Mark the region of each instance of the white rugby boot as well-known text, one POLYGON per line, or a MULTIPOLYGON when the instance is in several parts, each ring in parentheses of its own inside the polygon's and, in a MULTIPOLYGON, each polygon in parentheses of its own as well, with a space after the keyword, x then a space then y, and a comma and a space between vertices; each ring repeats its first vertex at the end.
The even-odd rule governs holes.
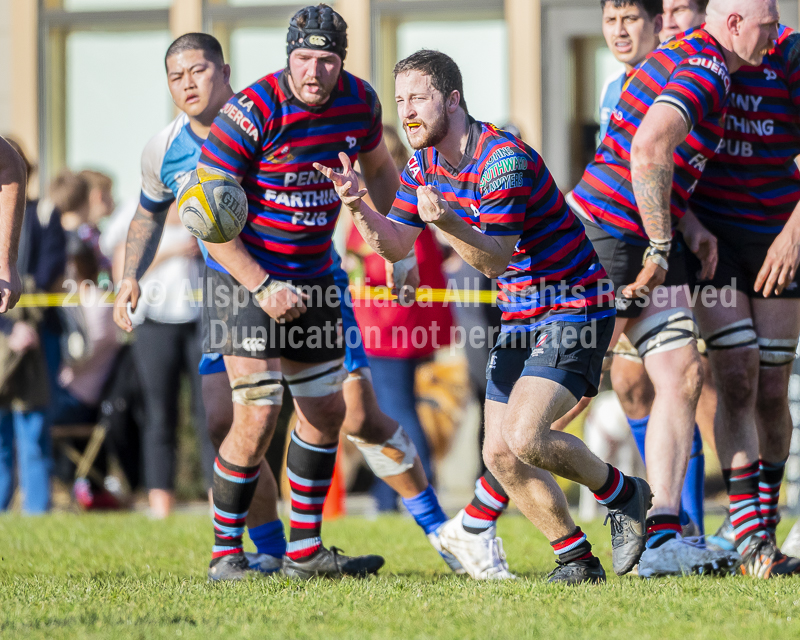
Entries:
POLYGON ((649 578, 661 576, 682 576, 695 574, 702 575, 725 575, 734 573, 741 562, 741 557, 735 551, 717 550, 702 546, 700 539, 688 539, 679 535, 654 548, 646 548, 640 558, 638 566, 638 575, 643 578, 649 578))
POLYGON ((462 523, 465 512, 463 508, 455 517, 444 524, 439 531, 439 542, 443 550, 452 554, 466 572, 473 578, 479 580, 504 580, 517 578, 509 570, 501 539, 496 536, 496 526, 494 525, 481 534, 473 534, 466 531, 462 523))
POLYGON ((444 524, 428 535, 427 536, 431 544, 454 573, 458 575, 462 575, 466 573, 466 571, 458 560, 450 553, 444 550, 443 550, 439 536, 444 524))
POLYGON ((786 555, 796 557, 800 557, 800 519, 793 526, 782 545, 781 546, 781 551, 786 555))

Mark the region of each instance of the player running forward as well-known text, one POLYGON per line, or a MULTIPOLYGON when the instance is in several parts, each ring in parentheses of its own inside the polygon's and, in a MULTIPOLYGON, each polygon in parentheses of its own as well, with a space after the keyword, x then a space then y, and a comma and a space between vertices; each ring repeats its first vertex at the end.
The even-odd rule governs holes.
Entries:
MULTIPOLYGON (((693 0, 664 0, 663 7, 661 0, 605 0, 602 4, 602 30, 609 49, 618 61, 624 64, 625 69, 606 83, 601 100, 601 142, 605 136, 611 113, 617 106, 625 83, 635 69, 659 44, 659 37, 667 39, 673 35, 701 25, 705 19, 705 3, 701 12, 693 0), (662 7, 664 20, 670 28, 662 27, 662 7)), ((645 439, 654 393, 653 387, 637 351, 623 333, 615 346, 610 371, 612 386, 620 401, 641 456, 645 460, 645 439)), ((704 484, 705 462, 700 428, 695 427, 691 453, 682 492, 680 519, 683 535, 704 535, 704 484)), ((713 418, 716 402, 711 375, 704 375, 704 385, 698 405, 698 417, 706 418, 701 424, 704 429, 703 434, 709 433, 708 439, 713 438, 713 418)), ((707 372, 707 363, 704 358, 704 374, 707 372)), ((571 203, 571 194, 566 199, 571 203)))
MULTIPOLYGON (((637 349, 656 391, 646 439, 647 476, 654 490, 653 506, 647 521, 647 549, 642 555, 638 574, 645 576, 705 572, 709 564, 723 566, 736 562, 730 553, 702 549, 682 539, 679 515, 682 487, 692 443, 696 407, 702 383, 702 371, 696 346, 696 328, 687 295, 684 261, 672 241, 674 219, 684 215, 689 197, 706 164, 722 144, 724 113, 730 85, 730 72, 747 63, 758 62, 778 32, 775 0, 710 0, 706 29, 699 29, 680 40, 666 42, 637 68, 615 110, 607 135, 573 196, 586 221, 587 232, 617 291, 617 336, 624 331, 637 349)), ((703 240, 707 248, 709 234, 695 221, 685 231, 690 247, 703 240)), ((714 256, 706 255, 704 269, 711 270, 714 256)))
POLYGON ((731 98, 726 118, 725 146, 708 164, 689 204, 701 222, 717 237, 719 260, 715 276, 698 285, 733 288, 733 304, 695 305, 698 321, 709 350, 719 397, 716 426, 717 449, 730 501, 730 515, 736 547, 743 557, 742 571, 762 578, 800 572, 800 560, 783 555, 776 546, 775 531, 778 520, 778 499, 793 429, 788 404, 788 382, 800 332, 800 292, 797 269, 800 253, 800 179, 794 160, 800 153, 800 132, 797 121, 800 110, 800 36, 783 26, 776 44, 759 65, 743 67, 732 76, 731 98))
MULTIPOLYGON (((459 69, 453 60, 441 52, 422 50, 399 62, 394 69, 398 113, 415 153, 401 175, 401 185, 388 218, 371 210, 361 198, 368 190, 358 191, 357 177, 346 154, 341 155, 342 173, 320 163, 314 165, 332 180, 365 240, 381 255, 392 262, 402 259, 426 224, 435 224, 462 258, 488 276, 499 278, 504 327, 487 365, 485 462, 521 510, 550 540, 558 561, 549 581, 569 583, 604 581, 605 574, 587 539, 570 517, 566 499, 550 472, 589 486, 614 519, 613 554, 615 571, 625 573, 634 566, 644 547, 643 525, 651 491, 644 480, 627 477, 592 454, 579 439, 549 428, 584 396, 596 394, 603 355, 612 337, 614 312, 608 292, 602 297, 600 281, 605 275, 577 219, 570 212, 540 156, 518 138, 468 116, 459 69)), ((464 554, 462 520, 454 519, 443 528, 440 539, 443 546, 460 560, 464 554)))

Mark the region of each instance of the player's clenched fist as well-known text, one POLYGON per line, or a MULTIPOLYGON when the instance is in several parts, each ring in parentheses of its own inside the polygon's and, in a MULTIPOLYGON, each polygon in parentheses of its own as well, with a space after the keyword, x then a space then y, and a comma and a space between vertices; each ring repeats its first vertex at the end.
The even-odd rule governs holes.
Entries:
POLYGON ((289 283, 270 279, 268 284, 259 289, 255 294, 255 298, 260 306, 268 315, 279 323, 290 322, 298 318, 307 311, 304 301, 308 300, 308 295, 304 293, 289 283))
POLYGON ((450 217, 455 214, 439 190, 434 187, 425 185, 418 187, 416 192, 418 201, 418 211, 422 221, 438 225, 442 223, 447 222, 450 217))
POLYGON ((120 287, 115 299, 113 314, 114 321, 119 327, 127 332, 131 332, 133 328, 131 320, 128 311, 128 303, 130 303, 131 311, 135 311, 137 307, 140 294, 140 289, 138 281, 134 278, 125 278, 120 282, 120 287))

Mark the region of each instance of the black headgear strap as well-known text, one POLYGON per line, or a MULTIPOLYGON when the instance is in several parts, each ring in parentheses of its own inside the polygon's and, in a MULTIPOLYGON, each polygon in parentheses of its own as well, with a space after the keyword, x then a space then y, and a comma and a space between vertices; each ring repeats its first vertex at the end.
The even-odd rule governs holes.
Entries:
POLYGON ((335 52, 344 61, 347 48, 347 38, 346 31, 336 31, 334 27, 334 17, 335 13, 332 8, 327 6, 320 8, 313 6, 308 6, 297 13, 291 20, 287 37, 287 58, 295 49, 302 48, 335 52), (306 15, 306 24, 302 28, 297 25, 297 17, 301 15, 306 15))

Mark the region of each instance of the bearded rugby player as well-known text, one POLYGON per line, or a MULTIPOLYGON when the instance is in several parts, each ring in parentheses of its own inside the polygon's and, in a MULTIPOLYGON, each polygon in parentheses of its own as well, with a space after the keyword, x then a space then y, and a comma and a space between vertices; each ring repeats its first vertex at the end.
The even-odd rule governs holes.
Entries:
MULTIPOLYGON (((605 274, 580 225, 567 206, 540 156, 516 137, 469 117, 459 69, 453 60, 441 52, 422 50, 399 62, 394 69, 398 113, 415 153, 403 172, 400 187, 388 218, 374 212, 362 199, 368 190, 358 190, 357 178, 346 155, 341 155, 342 173, 321 164, 314 165, 331 179, 369 246, 388 260, 401 260, 426 224, 434 224, 463 259, 500 283, 504 325, 487 367, 486 437, 483 455, 488 467, 529 520, 548 537, 558 562, 548 581, 556 583, 604 582, 605 572, 586 537, 571 519, 566 499, 550 472, 588 486, 619 526, 613 537, 614 568, 621 574, 632 569, 644 547, 644 517, 650 503, 650 489, 644 480, 626 477, 619 470, 597 459, 579 439, 550 428, 585 396, 596 395, 604 352, 612 337, 614 312, 609 294, 599 287, 605 274)), ((461 560, 468 540, 462 513, 443 527, 440 538, 443 547, 461 560)))
MULTIPOLYGON (((728 552, 700 548, 681 537, 680 503, 695 423, 695 413, 702 382, 702 368, 696 345, 697 332, 687 295, 684 257, 672 240, 674 223, 686 213, 688 200, 706 164, 721 146, 725 110, 730 88, 730 74, 744 65, 758 62, 777 34, 777 8, 774 0, 710 0, 706 26, 681 39, 665 43, 636 69, 612 116, 609 131, 574 194, 574 202, 585 221, 587 232, 616 289, 618 314, 615 339, 624 331, 637 349, 656 391, 646 439, 647 474, 654 491, 653 507, 647 520, 647 548, 640 558, 639 575, 646 576, 706 573, 709 563, 731 567, 739 561, 728 552)), ((710 234, 688 215, 683 228, 689 246, 695 246, 710 234)))

